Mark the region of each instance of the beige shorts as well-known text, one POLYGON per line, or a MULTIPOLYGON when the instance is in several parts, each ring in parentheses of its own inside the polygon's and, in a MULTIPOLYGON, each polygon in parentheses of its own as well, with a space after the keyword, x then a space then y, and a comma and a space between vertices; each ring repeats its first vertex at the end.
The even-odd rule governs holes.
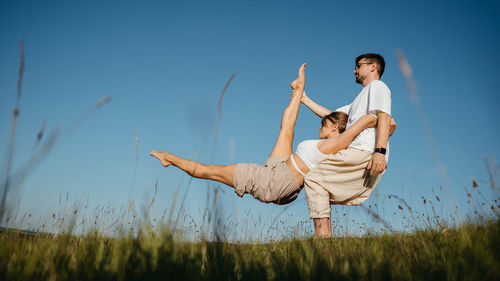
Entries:
POLYGON ((328 157, 323 160, 307 174, 304 179, 307 199, 309 208, 309 213, 311 218, 323 218, 331 216, 331 204, 354 205, 358 205, 365 201, 371 194, 383 175, 383 173, 376 176, 368 177, 366 183, 363 176, 367 164, 372 157, 372 152, 352 148, 348 148, 328 157))
POLYGON ((258 200, 266 203, 287 204, 295 200, 301 190, 294 176, 287 166, 285 161, 290 157, 272 157, 266 160, 265 165, 259 165, 251 163, 247 164, 237 164, 233 179, 235 192, 241 197, 246 193, 250 194, 258 200))

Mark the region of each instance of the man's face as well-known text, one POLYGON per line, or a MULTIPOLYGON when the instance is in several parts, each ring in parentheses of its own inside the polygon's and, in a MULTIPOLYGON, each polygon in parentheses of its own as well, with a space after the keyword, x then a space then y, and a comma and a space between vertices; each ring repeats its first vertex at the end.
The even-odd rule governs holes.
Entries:
POLYGON ((364 58, 359 61, 355 67, 354 72, 354 74, 356 78, 356 83, 361 84, 363 84, 363 82, 366 78, 370 72, 371 65, 375 62, 373 62, 368 59, 364 58))

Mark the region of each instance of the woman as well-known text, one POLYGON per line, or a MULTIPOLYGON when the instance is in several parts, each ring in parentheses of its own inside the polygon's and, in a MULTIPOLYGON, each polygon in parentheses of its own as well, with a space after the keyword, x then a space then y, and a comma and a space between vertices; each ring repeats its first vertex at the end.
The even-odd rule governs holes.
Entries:
POLYGON ((304 176, 319 162, 329 154, 334 154, 340 150, 345 149, 362 130, 376 125, 376 117, 366 115, 348 129, 346 131, 347 115, 341 112, 333 112, 322 119, 322 125, 320 129, 320 140, 308 140, 301 143, 297 146, 297 152, 293 154, 292 145, 295 125, 305 85, 305 63, 299 69, 297 79, 290 84, 293 90, 290 103, 283 113, 281 123, 281 127, 277 141, 268 159, 263 166, 255 164, 207 165, 190 160, 184 159, 167 152, 158 152, 154 150, 149 154, 160 160, 163 166, 174 165, 194 177, 218 181, 234 188, 236 193, 241 197, 246 193, 250 194, 255 198, 265 203, 286 204, 295 200, 304 184, 304 176))

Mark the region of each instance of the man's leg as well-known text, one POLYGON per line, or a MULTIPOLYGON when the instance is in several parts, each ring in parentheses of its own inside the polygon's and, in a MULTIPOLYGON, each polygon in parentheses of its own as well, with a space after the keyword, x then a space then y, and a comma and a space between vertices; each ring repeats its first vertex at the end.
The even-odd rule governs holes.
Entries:
POLYGON ((331 236, 331 203, 350 205, 358 205, 367 199, 373 190, 374 186, 368 188, 363 185, 364 180, 363 175, 366 165, 371 158, 371 152, 350 148, 348 148, 326 158, 322 161, 305 176, 305 188, 309 210, 310 218, 314 219, 316 237, 327 237, 331 236))
POLYGON ((158 152, 154 150, 149 154, 155 157, 161 161, 162 165, 166 167, 170 165, 173 165, 186 172, 190 175, 197 178, 208 179, 220 182, 230 186, 234 188, 233 176, 234 178, 234 172, 236 168, 236 164, 228 165, 206 165, 195 161, 184 159, 182 158, 167 152, 158 152))
POLYGON ((293 92, 291 100, 288 106, 284 111, 282 116, 280 132, 278 138, 272 151, 269 157, 286 156, 290 156, 293 152, 292 145, 294 134, 294 129, 297 118, 298 113, 305 84, 305 63, 299 69, 297 79, 291 83, 291 87, 293 88, 293 92))
POLYGON ((306 182, 305 188, 307 201, 309 209, 310 218, 312 218, 314 223, 314 238, 328 238, 332 237, 331 222, 331 208, 328 191, 321 186, 316 183, 306 182))
POLYGON ((305 188, 307 201, 309 209, 309 214, 314 223, 314 237, 319 238, 328 238, 332 236, 331 225, 331 208, 328 191, 320 184, 321 181, 314 180, 312 181, 309 180, 311 176, 317 176, 318 171, 313 169, 312 171, 312 175, 308 174, 306 175, 305 188))
POLYGON ((331 219, 329 218, 315 218, 314 220, 313 218, 314 224, 314 229, 315 227, 314 233, 314 237, 319 238, 330 238, 332 237, 331 224, 331 219))

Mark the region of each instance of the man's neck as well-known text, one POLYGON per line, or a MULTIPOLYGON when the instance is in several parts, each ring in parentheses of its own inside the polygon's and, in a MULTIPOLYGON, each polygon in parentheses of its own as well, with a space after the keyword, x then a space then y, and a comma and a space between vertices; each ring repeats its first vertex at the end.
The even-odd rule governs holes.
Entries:
POLYGON ((364 80, 362 85, 365 87, 371 82, 375 80, 379 80, 379 77, 371 77, 373 78, 368 78, 364 80))

